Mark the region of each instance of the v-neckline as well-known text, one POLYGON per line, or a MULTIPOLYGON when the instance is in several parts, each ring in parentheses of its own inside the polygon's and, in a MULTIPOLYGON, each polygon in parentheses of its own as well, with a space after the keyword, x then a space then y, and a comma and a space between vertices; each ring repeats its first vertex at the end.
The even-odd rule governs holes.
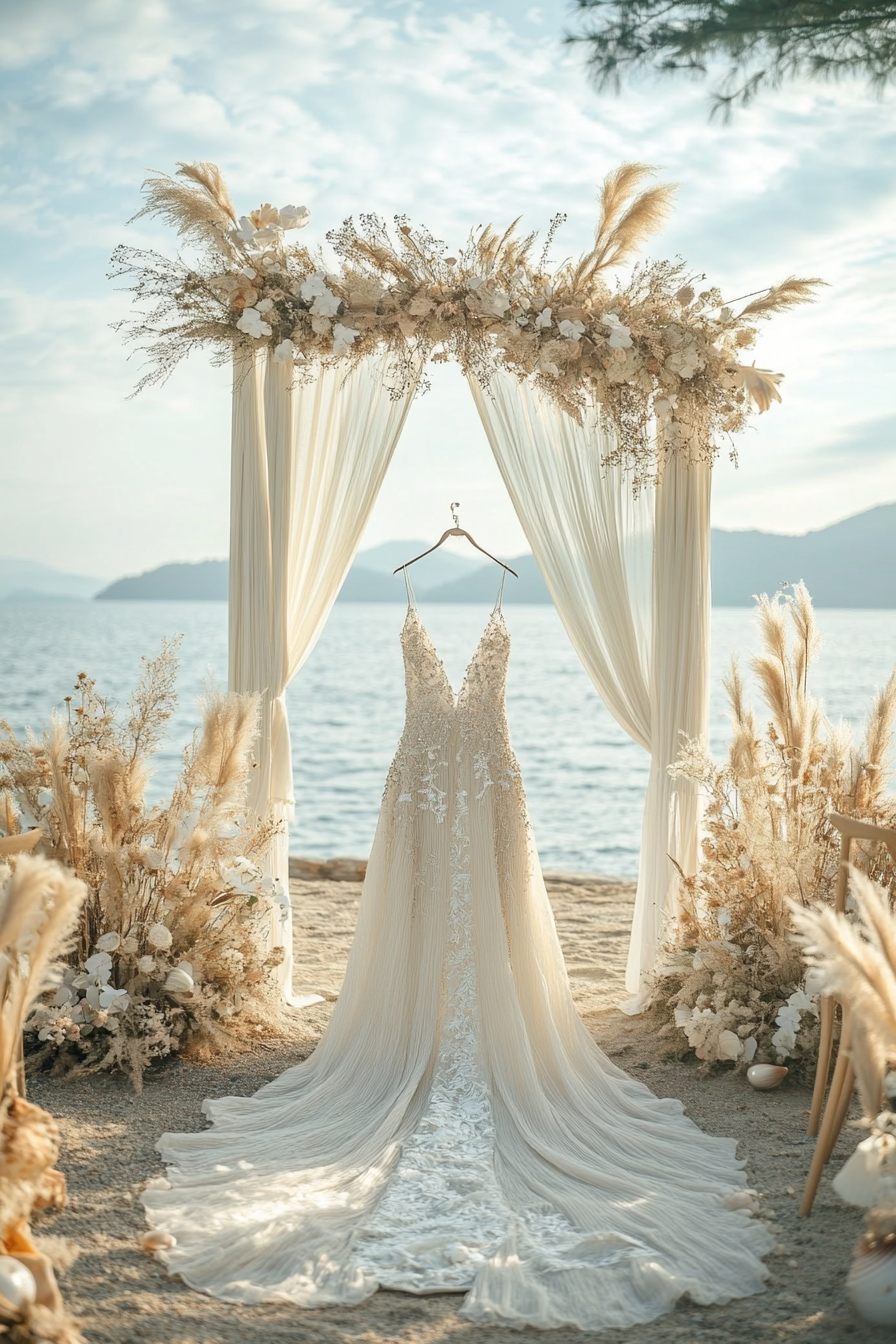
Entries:
POLYGON ((457 705, 466 687, 470 672, 493 625, 498 622, 505 624, 502 610, 498 608, 493 609, 467 665, 458 692, 454 691, 441 658, 417 607, 409 605, 403 627, 405 630, 413 616, 426 639, 444 681, 445 686, 455 705, 457 705))

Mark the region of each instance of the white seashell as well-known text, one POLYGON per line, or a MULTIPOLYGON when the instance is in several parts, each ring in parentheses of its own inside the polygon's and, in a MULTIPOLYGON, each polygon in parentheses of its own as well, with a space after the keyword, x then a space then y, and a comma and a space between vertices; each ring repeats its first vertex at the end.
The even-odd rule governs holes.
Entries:
POLYGON ((152 1230, 142 1234, 139 1239, 139 1244, 144 1251, 152 1252, 173 1248, 176 1244, 176 1239, 172 1234, 159 1230, 152 1230))
POLYGON ((37 1294, 37 1287, 34 1277, 28 1267, 12 1256, 2 1255, 0 1259, 0 1294, 17 1309, 33 1304, 37 1294))
POLYGON ((170 971, 164 983, 165 990, 170 993, 181 994, 192 993, 195 987, 194 979, 186 968, 188 964, 183 964, 170 971))
POLYGON ((847 1293, 856 1311, 867 1321, 878 1325, 891 1326, 896 1325, 896 1254, 885 1251, 877 1251, 866 1254, 860 1254, 854 1259, 847 1278, 847 1293))
POLYGON ((746 1077, 751 1086, 757 1090, 769 1090, 780 1084, 787 1075, 789 1070, 784 1066, 765 1064, 758 1064, 750 1067, 747 1071, 746 1077))

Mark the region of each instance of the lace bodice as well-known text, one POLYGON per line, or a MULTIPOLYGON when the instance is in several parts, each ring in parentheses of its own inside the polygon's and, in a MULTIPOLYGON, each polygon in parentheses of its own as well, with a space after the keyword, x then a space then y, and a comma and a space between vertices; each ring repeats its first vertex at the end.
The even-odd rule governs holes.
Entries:
POLYGON ((432 811, 444 820, 452 770, 468 752, 472 756, 479 800, 495 784, 508 789, 518 774, 511 747, 505 712, 505 692, 510 639, 501 610, 493 611, 467 668, 459 693, 454 693, 444 667, 415 607, 410 607, 401 634, 407 696, 405 729, 386 784, 399 785, 399 802, 432 811))

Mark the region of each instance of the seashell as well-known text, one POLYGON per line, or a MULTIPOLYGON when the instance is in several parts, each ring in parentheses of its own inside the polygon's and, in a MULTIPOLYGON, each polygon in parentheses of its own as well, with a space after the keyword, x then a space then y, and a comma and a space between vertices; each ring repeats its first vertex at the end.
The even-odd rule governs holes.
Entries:
POLYGON ((142 1249, 150 1253, 160 1250, 170 1249, 176 1245, 176 1239, 172 1234, 159 1230, 151 1230, 142 1234, 139 1239, 139 1244, 142 1249))
POLYGON ((169 972, 164 984, 165 990, 170 993, 181 994, 192 993, 195 987, 195 983, 191 972, 193 967, 188 963, 183 963, 169 972))
POLYGON ((37 1295, 37 1286, 33 1275, 26 1265, 14 1257, 0 1254, 0 1293, 14 1308, 21 1309, 34 1303, 37 1295))
POLYGON ((857 1313, 868 1322, 879 1325, 890 1326, 896 1325, 896 1254, 888 1251, 874 1251, 856 1256, 851 1266, 847 1279, 847 1293, 857 1313))
POLYGON ((789 1070, 784 1066, 765 1064, 758 1064, 750 1067, 747 1071, 746 1077, 751 1086, 757 1090, 769 1090, 780 1084, 787 1075, 789 1070))

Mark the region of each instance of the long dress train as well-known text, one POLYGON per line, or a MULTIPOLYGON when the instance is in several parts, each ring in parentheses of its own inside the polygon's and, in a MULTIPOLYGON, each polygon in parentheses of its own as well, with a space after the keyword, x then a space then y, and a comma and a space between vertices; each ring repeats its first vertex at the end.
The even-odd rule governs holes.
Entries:
POLYGON ((464 1291, 461 1314, 470 1320, 542 1327, 573 1325, 592 1330, 651 1320, 686 1293, 703 1305, 760 1292, 771 1235, 735 1206, 746 1181, 732 1141, 707 1136, 683 1115, 679 1101, 658 1099, 601 1053, 576 1014, 539 864, 503 708, 509 638, 501 612, 493 612, 456 698, 416 609, 411 605, 402 632, 407 691, 407 723, 387 780, 346 975, 328 1030, 311 1057, 249 1097, 205 1101, 211 1128, 196 1134, 165 1134, 157 1145, 169 1167, 169 1188, 152 1188, 143 1195, 149 1223, 174 1234, 178 1244, 160 1257, 192 1287, 234 1302, 288 1301, 302 1307, 360 1303, 380 1286, 412 1292, 464 1291))

